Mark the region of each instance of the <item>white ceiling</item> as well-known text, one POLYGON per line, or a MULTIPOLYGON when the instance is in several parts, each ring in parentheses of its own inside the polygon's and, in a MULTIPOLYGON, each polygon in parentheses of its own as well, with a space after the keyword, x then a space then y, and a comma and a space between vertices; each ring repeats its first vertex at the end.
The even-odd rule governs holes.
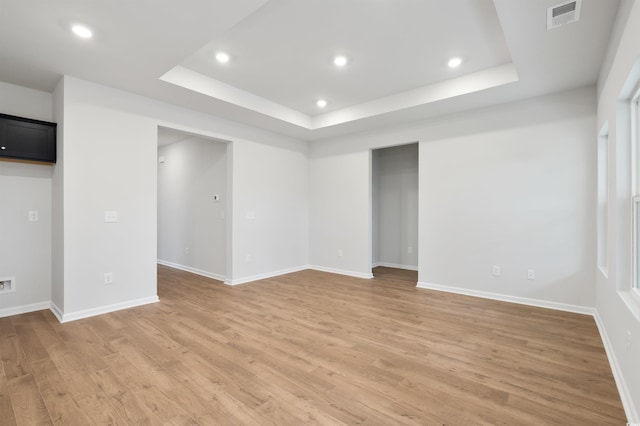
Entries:
POLYGON ((79 0, 0 0, 0 80, 51 92, 62 74, 100 83, 302 139, 314 140, 391 125, 592 84, 597 80, 618 6, 618 0, 583 0, 580 21, 547 32, 545 11, 563 0, 185 0, 181 1, 79 0), (96 35, 90 40, 78 40, 68 29, 76 21, 91 27, 96 35), (350 60, 345 68, 338 69, 331 63, 334 54, 345 54, 350 60), (218 64, 212 57, 220 49, 232 55, 229 64, 218 64), (464 58, 462 67, 452 71, 445 65, 452 55, 464 58), (319 97, 330 102, 323 111, 314 104, 319 97))

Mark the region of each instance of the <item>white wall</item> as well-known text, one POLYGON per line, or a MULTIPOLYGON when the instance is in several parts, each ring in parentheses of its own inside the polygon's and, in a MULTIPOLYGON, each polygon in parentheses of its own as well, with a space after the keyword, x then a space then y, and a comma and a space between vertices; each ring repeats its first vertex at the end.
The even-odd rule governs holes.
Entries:
POLYGON ((285 145, 264 143, 258 139, 254 141, 231 139, 233 143, 232 181, 233 241, 232 276, 227 275, 231 285, 276 274, 305 269, 308 263, 309 237, 308 217, 309 213, 308 194, 309 190, 307 153, 308 149, 306 142, 294 141, 285 145))
POLYGON ((64 291, 64 178, 63 172, 64 168, 64 82, 63 78, 57 85, 53 93, 53 111, 54 119, 57 124, 57 152, 56 156, 57 162, 53 170, 52 183, 52 253, 51 308, 60 319, 65 308, 64 291))
POLYGON ((512 107, 525 117, 533 114, 533 104, 555 106, 564 104, 569 113, 524 124, 510 125, 503 114, 485 118, 495 127, 487 131, 476 131, 470 126, 468 134, 422 143, 420 153, 420 269, 419 278, 421 282, 583 307, 593 307, 595 303, 593 266, 595 262, 595 217, 593 209, 595 202, 595 140, 594 92, 577 97, 539 99, 528 104, 512 107), (571 117, 579 101, 588 105, 583 116, 571 117), (501 274, 498 278, 492 275, 492 265, 501 267, 501 274), (528 269, 535 270, 535 280, 527 280, 528 269))
POLYGON ((307 209, 307 143, 298 141, 124 92, 65 76, 63 85, 64 135, 61 166, 64 215, 63 253, 54 253, 54 263, 62 260, 64 267, 64 321, 154 300, 156 295, 157 221, 157 127, 162 126, 232 142, 231 161, 233 192, 232 200, 231 267, 226 273, 231 284, 304 267, 307 263, 308 242, 307 209), (119 223, 103 223, 104 210, 118 210, 119 223), (114 284, 103 285, 104 272, 114 272, 114 284), (247 212, 255 212, 255 219, 247 219, 247 212))
POLYGON ((619 43, 612 45, 607 56, 614 58, 609 71, 601 80, 598 89, 598 130, 608 123, 609 131, 609 177, 608 242, 608 276, 597 270, 596 304, 600 320, 604 329, 609 351, 609 358, 614 364, 619 379, 619 384, 630 422, 640 422, 640 369, 638 363, 640 359, 640 304, 632 298, 629 291, 631 284, 631 186, 631 166, 629 106, 627 101, 633 89, 640 81, 640 44, 640 4, 634 1, 628 14, 618 17, 616 33, 622 32, 619 43), (631 346, 627 347, 628 332, 631 334, 631 346))
POLYGON ((158 259, 160 263, 169 264, 222 280, 226 280, 226 254, 227 250, 226 207, 228 203, 227 190, 226 143, 203 138, 191 137, 190 138, 158 148, 158 157, 165 160, 158 163, 158 259), (219 201, 214 200, 214 195, 219 195, 219 201))
POLYGON ((371 214, 370 210, 371 198, 371 153, 368 149, 355 152, 323 153, 321 149, 327 145, 317 142, 312 144, 309 161, 310 181, 309 221, 310 225, 310 248, 309 257, 311 266, 317 269, 370 278, 372 261, 371 232, 371 214))
POLYGON ((595 222, 595 95, 592 87, 446 117, 439 120, 413 124, 377 132, 312 143, 310 150, 311 188, 310 196, 311 264, 326 269, 340 269, 363 275, 369 274, 368 254, 370 249, 368 197, 371 149, 420 141, 420 214, 419 281, 475 291, 498 293, 505 296, 535 299, 558 305, 594 306, 595 222), (502 277, 494 278, 491 274, 494 263, 502 267, 502 277), (526 279, 526 270, 536 269, 537 277, 533 282, 526 279), (335 252, 341 246, 349 247, 340 259, 335 252))
POLYGON ((52 95, 49 93, 20 86, 14 85, 0 81, 0 113, 40 120, 47 121, 52 121, 52 95))
POLYGON ((373 236, 373 249, 374 265, 377 264, 408 269, 418 269, 418 144, 410 144, 402 146, 373 150, 373 215, 374 219, 373 236))
MULTIPOLYGON (((51 287, 51 187, 52 166, 0 161, 0 278, 16 277, 15 293, 0 294, 0 317, 33 310, 44 309, 49 306, 51 287), (28 222, 28 214, 29 210, 37 210, 39 214, 39 222, 28 222)), ((52 120, 52 94, 0 82, 0 113, 48 121, 52 120)))

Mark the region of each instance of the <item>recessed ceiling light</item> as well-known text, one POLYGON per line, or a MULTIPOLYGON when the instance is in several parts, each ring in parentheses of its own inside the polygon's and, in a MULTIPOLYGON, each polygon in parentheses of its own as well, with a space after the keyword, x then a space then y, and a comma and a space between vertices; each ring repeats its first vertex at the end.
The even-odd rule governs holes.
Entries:
POLYGON ((73 25, 72 28, 73 33, 82 38, 91 38, 93 34, 91 30, 85 26, 81 25, 73 25))
POLYGON ((327 101, 323 99, 319 99, 316 103, 317 106, 321 108, 323 108, 327 106, 327 101))
POLYGON ((217 52, 215 55, 216 60, 221 63, 228 63, 230 59, 230 56, 225 52, 217 52))
POLYGON ((333 61, 336 66, 341 67, 345 66, 347 64, 348 60, 348 58, 342 55, 339 55, 335 57, 333 61))
POLYGON ((448 62, 448 66, 451 68, 455 68, 459 67, 462 63, 462 59, 458 57, 453 57, 455 58, 451 58, 448 62))

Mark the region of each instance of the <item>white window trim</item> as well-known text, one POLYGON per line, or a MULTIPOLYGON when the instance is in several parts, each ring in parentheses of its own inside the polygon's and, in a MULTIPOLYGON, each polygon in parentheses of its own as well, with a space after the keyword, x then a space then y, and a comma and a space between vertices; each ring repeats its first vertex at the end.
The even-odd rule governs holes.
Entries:
POLYGON ((597 260, 598 268, 604 277, 608 279, 609 255, 609 246, 608 238, 610 193, 609 186, 611 181, 610 176, 609 143, 609 124, 607 121, 599 132, 597 143, 597 152, 598 156, 597 161, 597 227, 597 260), (601 178, 604 178, 604 182, 606 197, 604 201, 604 206, 605 214, 603 215, 601 209, 601 178), (602 161, 601 157, 602 149, 601 143, 604 145, 605 156, 604 163, 605 175, 601 176, 601 169, 602 161))
POLYGON ((638 225, 637 215, 640 211, 640 195, 632 197, 632 243, 632 277, 631 290, 637 293, 640 287, 637 285, 639 276, 638 275, 639 271, 637 258, 638 252, 637 235, 638 229, 639 223, 638 225))
POLYGON ((627 303, 638 320, 640 320, 640 287, 638 257, 638 253, 640 241, 637 229, 640 225, 637 214, 640 213, 639 175, 640 167, 638 156, 640 147, 640 136, 639 132, 640 120, 640 83, 634 91, 630 100, 631 146, 631 155, 632 161, 631 165, 632 181, 632 221, 632 246, 631 250, 632 260, 632 277, 630 285, 628 288, 628 297, 623 298, 632 303, 632 304, 627 303))

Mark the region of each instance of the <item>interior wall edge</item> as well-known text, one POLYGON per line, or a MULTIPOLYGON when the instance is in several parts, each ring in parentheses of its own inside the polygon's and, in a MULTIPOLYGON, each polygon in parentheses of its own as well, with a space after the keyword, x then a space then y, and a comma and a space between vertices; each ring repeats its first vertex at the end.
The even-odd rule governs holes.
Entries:
POLYGON ((637 409, 634 405, 631 393, 628 387, 621 368, 603 322, 597 309, 596 309, 593 315, 605 350, 622 403, 627 418, 630 423, 636 423, 640 422, 640 416, 637 409))
POLYGON ((159 259, 156 262, 160 265, 166 266, 171 268, 180 270, 216 280, 219 281, 223 281, 223 282, 227 279, 226 276, 221 275, 210 272, 171 262, 159 259))

